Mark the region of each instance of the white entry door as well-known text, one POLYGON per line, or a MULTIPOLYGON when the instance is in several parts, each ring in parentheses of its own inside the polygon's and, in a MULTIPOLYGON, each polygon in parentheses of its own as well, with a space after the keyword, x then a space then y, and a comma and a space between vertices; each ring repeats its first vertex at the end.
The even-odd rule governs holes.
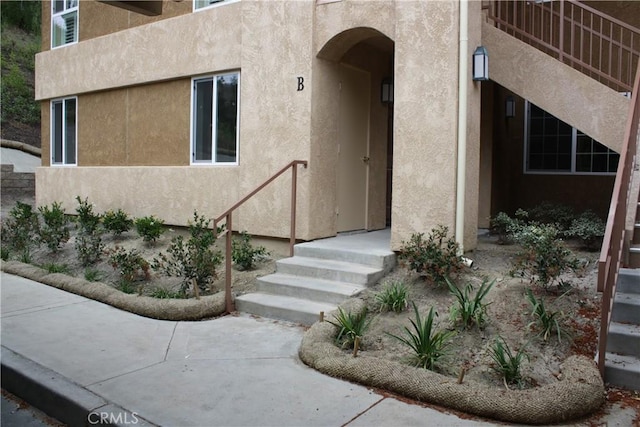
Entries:
POLYGON ((337 189, 338 198, 337 221, 337 232, 367 229, 367 197, 368 153, 370 109, 370 73, 341 64, 341 80, 340 103, 338 130, 338 144, 339 142, 337 189))

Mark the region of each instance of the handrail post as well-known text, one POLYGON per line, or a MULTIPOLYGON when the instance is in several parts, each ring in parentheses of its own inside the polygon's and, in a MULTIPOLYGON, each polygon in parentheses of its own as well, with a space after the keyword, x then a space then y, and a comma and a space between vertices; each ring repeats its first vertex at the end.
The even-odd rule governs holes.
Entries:
POLYGON ((559 60, 563 63, 564 51, 564 36, 565 38, 564 29, 564 10, 565 2, 564 0, 560 0, 560 12, 559 20, 560 18, 559 27, 559 60))
POLYGON ((289 255, 293 257, 294 251, 294 247, 296 238, 295 230, 296 232, 296 216, 297 182, 297 163, 292 166, 291 207, 290 230, 290 234, 289 255))
POLYGON ((226 219, 226 229, 227 227, 225 246, 226 246, 225 267, 225 305, 227 313, 232 313, 235 309, 234 304, 232 300, 231 289, 231 277, 232 259, 231 255, 232 251, 232 213, 228 212, 226 219))

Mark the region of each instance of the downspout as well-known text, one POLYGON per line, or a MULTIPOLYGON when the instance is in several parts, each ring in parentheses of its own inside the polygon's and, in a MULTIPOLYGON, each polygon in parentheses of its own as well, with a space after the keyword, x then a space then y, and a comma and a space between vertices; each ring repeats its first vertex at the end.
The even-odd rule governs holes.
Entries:
POLYGON ((459 30, 459 75, 458 102, 457 163, 456 198, 455 239, 459 246, 460 254, 464 253, 464 220, 465 212, 466 168, 467 134, 467 107, 468 51, 468 0, 461 0, 459 3, 460 7, 459 12, 460 29, 459 30))

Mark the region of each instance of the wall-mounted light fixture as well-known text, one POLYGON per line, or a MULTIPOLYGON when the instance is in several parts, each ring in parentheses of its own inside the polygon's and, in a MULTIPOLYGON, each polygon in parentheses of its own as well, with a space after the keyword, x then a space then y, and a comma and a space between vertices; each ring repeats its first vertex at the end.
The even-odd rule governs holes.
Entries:
POLYGON ((514 118, 515 116, 515 102, 514 97, 510 95, 506 97, 505 110, 505 117, 508 118, 514 118))
POLYGON ((473 81, 484 81, 489 80, 488 65, 488 53, 486 49, 482 46, 478 46, 473 54, 473 65, 472 69, 473 77, 473 81))
POLYGON ((382 80, 381 87, 381 103, 393 103, 394 97, 394 87, 392 79, 389 77, 387 77, 382 80))

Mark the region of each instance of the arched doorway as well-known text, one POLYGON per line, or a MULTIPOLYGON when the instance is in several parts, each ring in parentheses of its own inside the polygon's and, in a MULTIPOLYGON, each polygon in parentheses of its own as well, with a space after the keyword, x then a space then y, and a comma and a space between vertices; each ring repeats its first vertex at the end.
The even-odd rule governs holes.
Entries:
POLYGON ((392 141, 392 104, 381 99, 382 84, 393 81, 393 65, 394 41, 375 29, 361 27, 345 31, 331 38, 318 53, 318 58, 332 62, 335 66, 326 68, 328 73, 333 73, 332 80, 338 81, 339 89, 335 105, 337 112, 332 123, 326 124, 336 128, 335 182, 336 186, 336 232, 383 229, 391 223, 390 197, 391 193, 392 141))

